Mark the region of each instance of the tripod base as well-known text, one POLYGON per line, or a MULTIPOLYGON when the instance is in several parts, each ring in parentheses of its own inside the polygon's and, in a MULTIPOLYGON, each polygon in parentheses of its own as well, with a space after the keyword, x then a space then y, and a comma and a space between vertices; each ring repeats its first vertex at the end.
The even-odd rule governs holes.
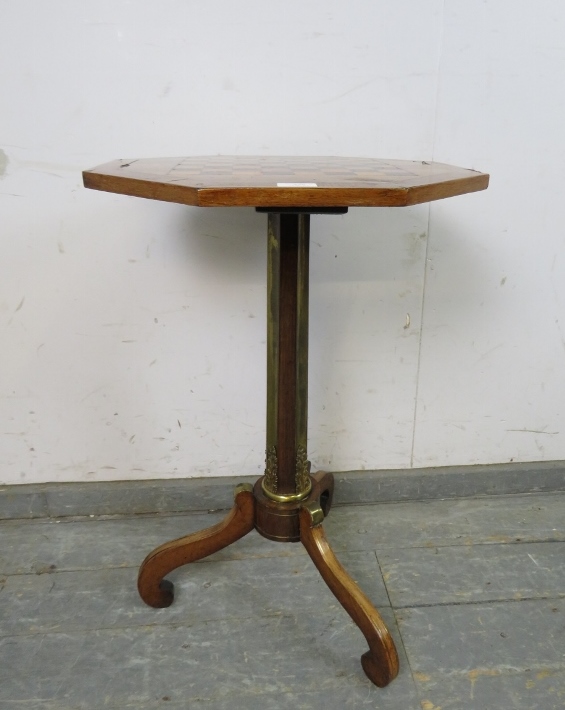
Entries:
POLYGON ((143 601, 152 607, 159 608, 171 606, 174 596, 173 584, 164 578, 171 571, 190 562, 199 560, 229 545, 255 529, 265 537, 276 541, 293 542, 301 541, 325 582, 366 638, 370 649, 361 658, 362 666, 368 678, 379 687, 387 686, 398 674, 398 655, 392 638, 379 613, 337 560, 325 536, 322 524, 330 509, 333 495, 333 475, 320 471, 312 476, 312 489, 307 498, 298 502, 281 504, 268 499, 261 487, 261 479, 252 487, 249 483, 236 486, 234 507, 223 521, 207 529, 161 545, 150 553, 141 565, 138 578, 138 590, 143 601))

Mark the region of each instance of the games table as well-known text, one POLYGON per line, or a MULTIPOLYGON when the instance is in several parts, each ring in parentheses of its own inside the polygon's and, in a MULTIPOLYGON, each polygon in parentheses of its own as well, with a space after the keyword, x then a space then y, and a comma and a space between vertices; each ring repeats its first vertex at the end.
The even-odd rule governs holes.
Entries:
POLYGON ((436 162, 335 157, 278 157, 212 156, 117 160, 83 172, 84 184, 87 188, 202 207, 251 206, 268 215, 267 322, 267 402, 265 474, 253 485, 244 483, 237 485, 233 509, 222 522, 205 530, 161 545, 147 556, 139 570, 138 587, 142 599, 152 607, 168 607, 173 601, 173 584, 164 577, 178 567, 203 558, 231 544, 254 529, 266 538, 280 542, 301 542, 330 589, 364 635, 369 647, 360 660, 368 679, 383 688, 398 674, 398 657, 394 642, 378 611, 341 566, 328 543, 322 525, 331 508, 334 484, 332 473, 323 472, 311 473, 307 448, 309 258, 309 227, 311 214, 345 214, 349 207, 398 207, 412 205, 486 189, 489 175, 436 162))

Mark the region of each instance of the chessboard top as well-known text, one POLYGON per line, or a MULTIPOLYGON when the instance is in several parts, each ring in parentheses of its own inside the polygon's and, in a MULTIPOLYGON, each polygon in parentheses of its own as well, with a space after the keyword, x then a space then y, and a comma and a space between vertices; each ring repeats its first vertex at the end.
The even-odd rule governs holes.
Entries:
POLYGON ((337 157, 203 156, 187 157, 116 160, 83 172, 84 184, 87 188, 197 206, 314 207, 382 206, 406 206, 486 189, 489 179, 488 174, 435 162, 337 157))

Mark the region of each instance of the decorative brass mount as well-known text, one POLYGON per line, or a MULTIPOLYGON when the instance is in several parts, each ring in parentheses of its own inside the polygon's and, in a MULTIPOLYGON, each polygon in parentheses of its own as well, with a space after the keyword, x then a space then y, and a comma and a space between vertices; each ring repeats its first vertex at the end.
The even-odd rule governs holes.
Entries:
POLYGON ((278 485, 278 464, 276 446, 271 446, 266 453, 266 466, 264 478, 262 480, 262 490, 268 498, 277 502, 294 502, 302 500, 310 494, 312 487, 312 482, 310 476, 311 463, 307 459, 307 453, 304 446, 299 445, 297 450, 296 459, 295 486, 296 493, 282 494, 277 493, 278 485))

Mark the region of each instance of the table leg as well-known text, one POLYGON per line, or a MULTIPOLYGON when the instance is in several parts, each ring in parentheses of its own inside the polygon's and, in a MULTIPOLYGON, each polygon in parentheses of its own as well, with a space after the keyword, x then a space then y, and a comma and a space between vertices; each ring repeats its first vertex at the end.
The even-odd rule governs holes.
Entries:
POLYGON ((203 558, 231 544, 253 530, 255 517, 254 513, 255 503, 251 484, 241 484, 236 487, 234 506, 226 518, 218 524, 199 532, 166 543, 156 548, 146 557, 139 570, 138 581, 139 594, 145 603, 156 608, 170 607, 174 597, 172 583, 163 577, 178 567, 203 558))
POLYGON ((398 655, 390 633, 380 615, 369 600, 339 563, 328 542, 321 524, 324 518, 324 512, 317 502, 303 504, 300 513, 300 527, 301 541, 324 580, 337 599, 363 633, 369 645, 369 650, 361 658, 362 666, 368 678, 379 687, 387 686, 397 675, 399 668, 398 655))

